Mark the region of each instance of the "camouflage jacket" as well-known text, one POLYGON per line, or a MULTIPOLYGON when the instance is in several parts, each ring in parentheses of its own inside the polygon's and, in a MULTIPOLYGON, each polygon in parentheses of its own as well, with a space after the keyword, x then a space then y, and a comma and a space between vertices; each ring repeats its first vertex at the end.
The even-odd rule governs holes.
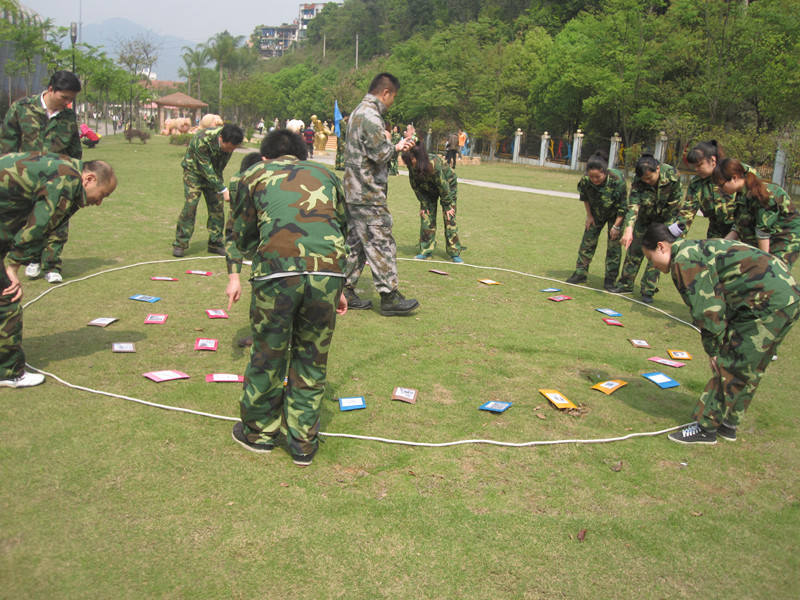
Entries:
POLYGON ((592 183, 588 176, 584 175, 580 180, 577 187, 581 201, 588 203, 593 217, 598 224, 619 217, 624 217, 627 210, 627 187, 622 173, 616 169, 608 169, 605 182, 600 187, 592 183))
POLYGON ((704 349, 711 356, 717 356, 725 338, 726 330, 729 326, 735 327, 736 322, 755 320, 800 301, 800 289, 785 264, 771 255, 741 242, 721 239, 697 240, 678 239, 672 244, 670 269, 675 286, 690 310, 694 325, 700 330, 704 349))
POLYGON ((421 204, 435 203, 440 198, 443 210, 448 211, 456 206, 457 198, 457 177, 453 170, 438 155, 428 154, 429 159, 433 168, 433 173, 429 175, 420 175, 414 168, 409 168, 409 180, 412 188, 421 204))
POLYGON ((735 207, 734 198, 720 193, 717 186, 712 182, 711 177, 703 178, 696 174, 691 180, 688 187, 685 201, 694 215, 699 211, 709 220, 707 237, 725 237, 733 225, 734 221, 735 207))
POLYGON ((234 223, 230 235, 239 252, 253 260, 251 279, 285 273, 320 272, 343 273, 348 250, 345 241, 347 233, 343 190, 338 177, 326 168, 309 161, 300 161, 291 156, 283 156, 276 159, 261 162, 244 172, 236 185, 236 196, 232 206, 234 223))
POLYGON ((194 136, 190 142, 181 164, 184 169, 192 173, 202 180, 217 193, 222 193, 226 187, 222 177, 224 169, 228 163, 232 154, 223 151, 218 141, 223 127, 200 129, 194 136))
POLYGON ((66 108, 50 119, 42 105, 41 93, 18 101, 11 106, 6 114, 0 139, 0 153, 23 152, 42 152, 67 155, 75 159, 82 159, 82 150, 75 111, 66 108))
POLYGON ((395 148, 387 137, 382 115, 386 110, 385 105, 373 95, 367 94, 349 117, 345 146, 345 163, 344 188, 348 204, 386 206, 388 171, 388 163, 397 153, 395 148))
POLYGON ((694 216, 683 197, 680 179, 674 168, 667 164, 661 164, 659 180, 655 187, 645 184, 639 177, 634 177, 631 187, 625 221, 625 227, 633 226, 638 219, 645 226, 655 223, 664 223, 668 225, 678 222, 683 226, 684 231, 688 231, 694 216))
POLYGON ((79 209, 87 205, 81 175, 82 170, 80 162, 63 155, 35 153, 12 153, 0 156, 0 255, 6 254, 5 260, 17 264, 26 264, 39 258, 43 242, 49 233, 56 229, 79 209))
POLYGON ((743 240, 762 239, 769 239, 771 251, 779 248, 783 250, 790 248, 794 250, 800 250, 800 215, 793 203, 790 195, 780 187, 771 183, 765 183, 770 195, 768 206, 764 207, 756 197, 750 195, 745 188, 736 194, 734 199, 736 211, 735 222, 733 228, 743 240))

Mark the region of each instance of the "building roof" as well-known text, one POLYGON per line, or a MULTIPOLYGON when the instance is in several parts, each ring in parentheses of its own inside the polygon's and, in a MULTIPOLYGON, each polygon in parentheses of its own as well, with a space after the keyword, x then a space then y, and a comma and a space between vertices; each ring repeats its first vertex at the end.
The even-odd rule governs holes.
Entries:
POLYGON ((160 106, 168 106, 186 108, 200 108, 207 107, 209 104, 193 98, 181 92, 177 92, 153 101, 160 106))

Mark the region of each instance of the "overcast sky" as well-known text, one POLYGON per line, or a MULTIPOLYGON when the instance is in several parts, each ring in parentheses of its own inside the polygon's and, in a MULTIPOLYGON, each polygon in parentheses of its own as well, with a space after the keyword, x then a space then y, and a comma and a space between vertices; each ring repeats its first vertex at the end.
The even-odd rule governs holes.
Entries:
POLYGON ((85 25, 98 24, 115 17, 122 17, 149 29, 162 36, 173 35, 195 43, 205 42, 214 34, 227 30, 234 35, 249 36, 257 25, 278 25, 291 22, 298 16, 300 2, 288 0, 41 0, 20 0, 21 4, 38 13, 43 17, 53 19, 56 25, 69 27, 71 22, 81 22, 85 25))

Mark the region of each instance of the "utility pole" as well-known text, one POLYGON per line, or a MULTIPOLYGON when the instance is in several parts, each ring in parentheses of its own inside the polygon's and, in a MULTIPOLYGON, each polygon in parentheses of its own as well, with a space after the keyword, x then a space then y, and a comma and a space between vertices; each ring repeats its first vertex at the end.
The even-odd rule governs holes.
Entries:
POLYGON ((356 34, 356 44, 355 65, 355 69, 358 70, 358 65, 359 45, 359 36, 360 35, 356 34))

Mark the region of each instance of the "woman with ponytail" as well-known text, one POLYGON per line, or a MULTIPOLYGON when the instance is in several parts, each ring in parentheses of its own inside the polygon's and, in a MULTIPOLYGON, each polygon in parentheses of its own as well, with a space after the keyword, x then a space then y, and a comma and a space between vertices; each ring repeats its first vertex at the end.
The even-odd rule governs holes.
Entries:
POLYGON ((762 250, 770 253, 784 261, 790 269, 800 254, 800 216, 788 193, 775 184, 763 182, 752 168, 747 167, 736 159, 726 158, 719 162, 713 173, 713 181, 718 185, 721 192, 734 197, 735 207, 735 222, 726 239, 740 239, 758 246, 762 250))
POLYGON ((699 209, 708 220, 707 238, 724 238, 730 231, 734 221, 734 205, 733 198, 723 196, 713 182, 712 177, 714 169, 721 160, 725 158, 721 145, 715 140, 697 143, 687 154, 686 161, 695 171, 696 175, 691 178, 687 191, 686 201, 695 215, 699 209))

